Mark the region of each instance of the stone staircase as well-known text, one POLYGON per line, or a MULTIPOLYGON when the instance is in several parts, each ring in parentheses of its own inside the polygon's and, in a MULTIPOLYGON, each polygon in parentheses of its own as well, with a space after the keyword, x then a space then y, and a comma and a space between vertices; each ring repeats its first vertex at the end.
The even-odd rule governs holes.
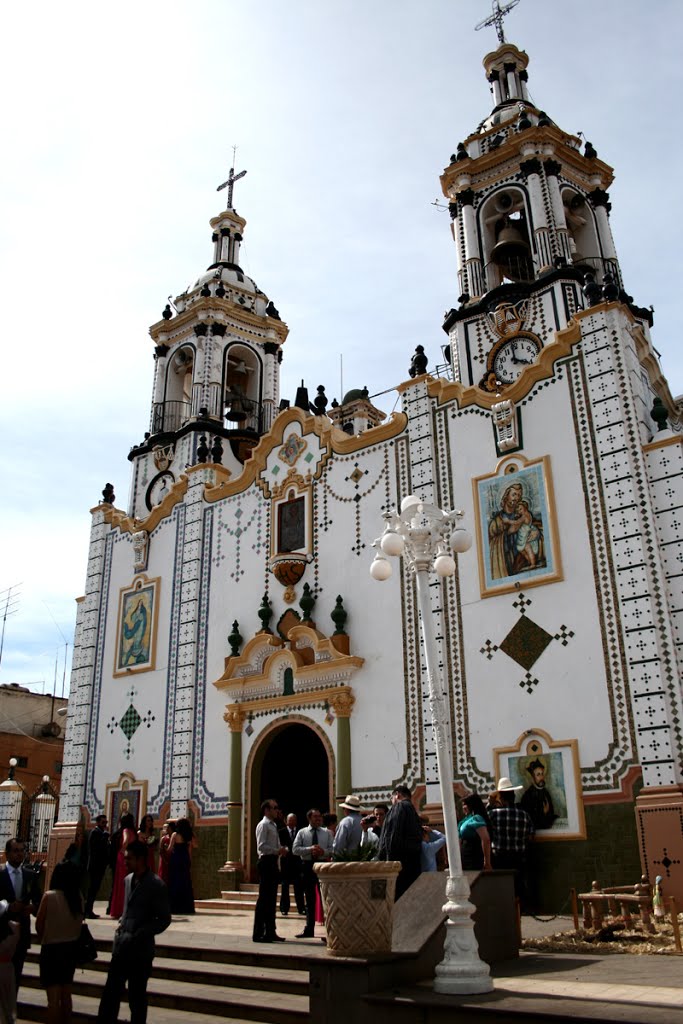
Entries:
MULTIPOLYGON (((260 1022, 264 1024, 303 1024, 309 1020, 309 958, 295 954, 246 951, 176 946, 159 942, 149 985, 149 1024, 192 1024, 193 1020, 205 1022, 260 1022)), ((73 990, 74 1024, 90 1024, 96 1017, 110 957, 110 943, 97 939, 98 961, 75 973, 73 990)), ((46 1021, 46 995, 39 982, 38 961, 38 947, 29 950, 18 1000, 18 1021, 46 1021)), ((123 1002, 119 1020, 129 1021, 128 1005, 123 1002)))
POLYGON ((218 910, 222 911, 233 910, 248 912, 253 912, 258 894, 258 884, 243 884, 239 890, 223 890, 220 897, 198 900, 194 901, 197 910, 218 910))

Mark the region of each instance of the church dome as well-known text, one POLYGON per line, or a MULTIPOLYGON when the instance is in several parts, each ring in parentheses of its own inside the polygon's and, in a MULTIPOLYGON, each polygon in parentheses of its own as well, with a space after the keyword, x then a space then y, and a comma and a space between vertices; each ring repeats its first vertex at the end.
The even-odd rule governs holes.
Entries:
POLYGON ((237 264, 227 263, 213 264, 187 289, 188 295, 206 284, 218 286, 219 280, 224 286, 237 288, 255 295, 262 293, 252 278, 246 275, 237 264))
POLYGON ((362 389, 351 389, 345 394, 341 404, 343 406, 355 401, 368 399, 368 391, 367 387, 362 389))

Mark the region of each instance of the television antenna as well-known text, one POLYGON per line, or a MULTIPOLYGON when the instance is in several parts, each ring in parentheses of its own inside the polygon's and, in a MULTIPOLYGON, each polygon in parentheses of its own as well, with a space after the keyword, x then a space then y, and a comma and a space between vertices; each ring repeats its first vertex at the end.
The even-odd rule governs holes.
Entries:
POLYGON ((15 584, 0 593, 0 608, 2 611, 2 626, 0 634, 0 664, 1 664, 4 645, 4 638, 7 618, 17 612, 20 598, 20 594, 16 593, 23 584, 15 584))

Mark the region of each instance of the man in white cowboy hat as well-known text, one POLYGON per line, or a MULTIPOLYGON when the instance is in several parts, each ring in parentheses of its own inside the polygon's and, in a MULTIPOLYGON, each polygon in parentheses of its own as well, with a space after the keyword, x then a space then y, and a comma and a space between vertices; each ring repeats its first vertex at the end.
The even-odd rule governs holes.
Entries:
POLYGON ((524 786, 514 786, 508 777, 501 777, 498 782, 497 789, 500 805, 489 810, 492 829, 491 843, 492 849, 492 864, 495 869, 515 870, 515 894, 523 903, 526 896, 526 855, 529 842, 534 833, 534 826, 530 816, 521 806, 515 803, 516 795, 524 786))
POLYGON ((361 816, 363 812, 360 800, 356 795, 347 795, 346 800, 339 805, 349 813, 340 822, 334 837, 333 850, 335 856, 357 851, 361 844, 362 833, 361 816))

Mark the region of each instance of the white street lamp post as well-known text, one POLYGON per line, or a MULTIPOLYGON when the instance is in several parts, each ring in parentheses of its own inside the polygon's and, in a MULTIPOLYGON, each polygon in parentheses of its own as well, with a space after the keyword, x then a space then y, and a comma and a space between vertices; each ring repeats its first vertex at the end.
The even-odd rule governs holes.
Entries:
POLYGON ((446 512, 411 495, 403 499, 400 511, 385 513, 385 533, 372 544, 379 549, 369 571, 375 580, 386 580, 392 575, 392 567, 386 556, 403 556, 409 568, 415 575, 429 686, 429 701, 436 744, 437 762, 449 865, 444 910, 447 916, 444 958, 436 967, 434 989, 439 993, 462 994, 485 993, 493 988, 488 966, 480 959, 471 916, 475 908, 469 901, 470 889, 467 877, 463 874, 452 780, 451 745, 448 725, 449 717, 445 691, 439 666, 429 596, 429 573, 431 569, 441 577, 451 576, 455 571, 455 561, 450 552, 460 553, 470 549, 472 541, 469 533, 457 524, 462 515, 460 511, 446 512))

